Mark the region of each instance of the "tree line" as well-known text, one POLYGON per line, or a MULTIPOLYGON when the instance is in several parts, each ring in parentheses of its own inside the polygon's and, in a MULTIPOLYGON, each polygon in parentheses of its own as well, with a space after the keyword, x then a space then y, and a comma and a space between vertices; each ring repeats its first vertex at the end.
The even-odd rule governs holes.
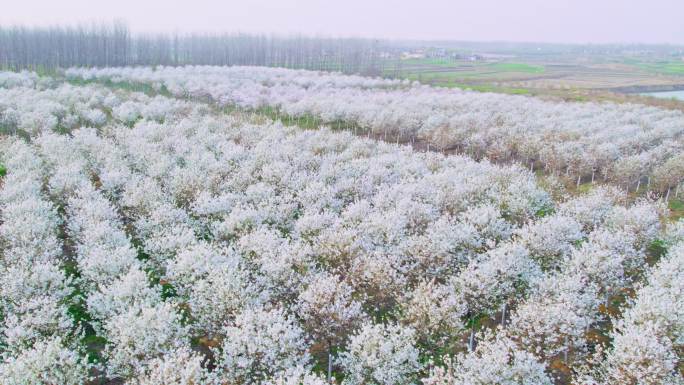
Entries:
POLYGON ((20 26, 0 27, 0 68, 14 70, 26 69, 51 71, 58 68, 145 65, 244 65, 271 66, 317 70, 328 70, 376 76, 382 72, 382 64, 378 40, 355 38, 328 38, 297 36, 283 36, 248 34, 133 34, 125 23, 28 28, 20 26))

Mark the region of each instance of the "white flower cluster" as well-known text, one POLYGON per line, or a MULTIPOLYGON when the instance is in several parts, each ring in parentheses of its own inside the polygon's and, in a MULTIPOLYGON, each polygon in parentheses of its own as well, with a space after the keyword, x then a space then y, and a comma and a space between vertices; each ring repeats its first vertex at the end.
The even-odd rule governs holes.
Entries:
POLYGON ((3 362, 0 366, 0 377, 5 385, 48 384, 85 384, 88 379, 89 364, 83 357, 74 351, 64 347, 64 343, 60 337, 38 341, 29 349, 22 352, 17 357, 5 357, 3 362))
POLYGON ((162 302, 161 287, 152 285, 143 265, 124 230, 115 207, 94 186, 88 177, 89 165, 74 139, 52 135, 44 135, 36 140, 45 158, 49 160, 50 168, 56 170, 71 170, 67 173, 56 171, 51 178, 52 193, 61 201, 66 202, 67 234, 74 245, 79 276, 78 284, 85 297, 88 312, 93 319, 93 328, 109 342, 103 354, 108 364, 107 371, 111 377, 127 377, 144 370, 148 360, 154 360, 163 354, 185 346, 188 338, 188 328, 182 325, 181 316, 174 304, 162 302))
POLYGON ((623 105, 607 103, 567 103, 544 101, 527 97, 473 92, 414 85, 379 79, 367 79, 342 74, 252 67, 225 67, 189 66, 185 67, 78 69, 68 69, 67 75, 74 78, 143 83, 165 88, 177 97, 208 98, 215 103, 251 109, 270 107, 291 116, 312 117, 326 124, 339 124, 341 120, 377 134, 397 136, 404 140, 417 138, 439 148, 457 149, 477 158, 485 156, 494 161, 515 159, 527 163, 534 161, 552 173, 571 173, 576 178, 594 178, 595 173, 628 188, 639 187, 643 181, 663 192, 682 183, 684 172, 682 132, 684 125, 684 114, 638 105, 623 105))
POLYGON ((600 365, 594 371, 594 377, 603 383, 614 384, 636 383, 641 384, 684 384, 680 370, 681 356, 676 350, 684 343, 684 261, 684 244, 678 244, 669 253, 650 273, 647 284, 639 289, 631 307, 627 309, 622 319, 618 320, 611 335, 612 346, 601 359, 600 365))
POLYGON ((126 94, 122 91, 113 91, 99 85, 77 86, 59 83, 48 87, 39 87, 31 82, 18 84, 11 86, 3 86, 3 76, 8 73, 0 72, 0 132, 11 133, 23 133, 33 136, 54 131, 68 132, 82 126, 95 127, 102 127, 109 121, 131 125, 141 119, 162 122, 169 120, 176 120, 208 109, 208 107, 179 100, 159 96, 151 97, 141 93, 126 94))
POLYGON ((293 318, 286 315, 281 309, 266 310, 258 309, 247 309, 236 317, 233 322, 225 326, 222 332, 224 339, 221 345, 214 350, 218 367, 213 374, 222 383, 251 384, 257 384, 274 375, 288 369, 308 365, 307 342, 301 329, 293 318))
POLYGON ((349 342, 348 351, 342 355, 341 362, 347 374, 343 384, 348 385, 376 384, 381 385, 408 385, 414 383, 416 374, 423 366, 419 361, 419 352, 415 346, 415 330, 400 325, 366 324, 349 342))
POLYGON ((37 135, 41 133, 60 130, 67 131, 82 125, 100 127, 107 122, 107 103, 112 97, 112 92, 100 86, 76 87, 65 84, 52 88, 40 89, 33 87, 0 88, 0 122, 6 132, 24 132, 30 135, 37 135))
POLYGON ((535 356, 521 349, 512 341, 504 336, 499 335, 495 336, 488 335, 474 353, 457 357, 458 365, 450 357, 446 358, 444 367, 440 366, 433 368, 428 376, 422 380, 424 385, 550 385, 554 383, 548 375, 544 364, 540 362, 535 356))
POLYGON ((0 72, 0 87, 3 88, 26 87, 32 87, 35 85, 39 78, 34 72, 22 71, 18 73, 10 72, 6 72, 2 71, 4 72, 0 72))
MULTIPOLYGON (((663 205, 644 198, 628 205, 626 195, 608 186, 556 203, 537 183, 533 173, 519 166, 501 166, 360 138, 328 129, 306 130, 210 109, 200 102, 175 102, 163 96, 145 99, 138 94, 116 91, 106 116, 121 114, 97 128, 79 128, 60 134, 37 130, 30 143, 14 139, 0 144, 0 160, 9 173, 0 179, 0 240, 2 244, 0 295, 2 321, 0 377, 8 383, 85 383, 89 377, 133 385, 190 384, 321 384, 336 381, 348 384, 509 384, 553 384, 559 366, 578 367, 593 360, 591 332, 611 329, 613 348, 599 352, 606 361, 581 374, 589 382, 678 383, 677 362, 682 336, 680 248, 684 224, 662 232, 663 205), (648 274, 654 246, 670 247, 670 255, 648 274), (172 106, 161 120, 141 111, 155 103, 172 106), (636 287, 638 295, 619 318, 613 310, 636 287), (85 348, 98 363, 87 364, 85 348), (130 111, 143 119, 123 119, 130 111), (74 309, 84 314, 72 319, 74 309)), ((301 72, 297 81, 284 69, 276 85, 268 80, 276 72, 266 69, 257 77, 265 88, 298 86, 320 91, 328 88, 397 91, 411 90, 407 84, 349 78, 331 80, 325 74, 307 84, 308 72, 301 72)), ((222 70, 204 67, 193 69, 219 80, 222 70)), ((141 81, 157 72, 142 68, 136 71, 141 81)), ((238 68, 235 73, 249 81, 252 69, 238 68)), ((188 73, 188 68, 160 72, 188 73)))
MULTIPOLYGON (((480 339, 474 351, 461 357, 452 364, 435 369, 429 384, 454 383, 512 383, 550 383, 550 369, 545 365, 559 358, 568 364, 570 353, 577 362, 584 362, 588 345, 587 331, 605 318, 600 311, 601 306, 624 288, 630 287, 643 270, 646 256, 644 246, 655 239, 657 230, 648 233, 647 237, 639 241, 638 234, 643 234, 643 229, 659 228, 658 214, 662 208, 657 203, 642 201, 628 208, 615 206, 605 211, 599 220, 590 222, 595 230, 587 234, 579 230, 575 218, 565 216, 572 212, 585 213, 584 204, 595 208, 599 203, 587 201, 585 196, 563 203, 559 214, 538 220, 548 226, 526 226, 533 232, 548 231, 552 240, 564 231, 553 232, 552 224, 574 221, 572 234, 579 234, 565 239, 556 239, 553 250, 567 249, 562 253, 556 253, 553 264, 540 263, 531 269, 520 269, 529 277, 517 283, 518 292, 510 292, 502 298, 510 302, 516 294, 524 296, 517 300, 509 321, 505 322, 505 312, 494 339, 487 335, 480 339), (524 377, 514 374, 518 369, 517 359, 512 359, 510 354, 520 357, 537 372, 524 377), (484 357, 482 352, 490 352, 508 345, 508 356, 500 356, 499 360, 492 362, 492 357, 484 357), (655 215, 636 215, 647 212, 655 215), (638 217, 637 223, 631 221, 638 217)), ((506 271, 516 277, 515 269, 500 269, 495 287, 477 292, 474 285, 465 290, 479 301, 497 303, 486 298, 498 292, 493 288, 499 288, 505 282, 506 271)), ((518 239, 527 242, 531 258, 538 249, 529 246, 529 237, 523 228, 518 239)), ((484 268, 484 261, 477 264, 475 268, 484 268)), ((476 281, 483 286, 487 280, 481 279, 476 281)), ((568 227, 562 223, 561 229, 568 227)))
POLYGON ((76 341, 78 332, 68 312, 68 301, 73 292, 72 281, 61 268, 62 244, 58 238, 60 221, 58 214, 53 205, 42 195, 44 170, 43 164, 33 149, 22 141, 16 141, 9 148, 3 161, 10 171, 3 180, 0 192, 0 241, 2 245, 2 257, 0 261, 0 332, 0 351, 3 361, 0 365, 0 377, 3 383, 13 384, 63 383, 76 384, 83 383, 88 377, 89 365, 79 353, 76 341))

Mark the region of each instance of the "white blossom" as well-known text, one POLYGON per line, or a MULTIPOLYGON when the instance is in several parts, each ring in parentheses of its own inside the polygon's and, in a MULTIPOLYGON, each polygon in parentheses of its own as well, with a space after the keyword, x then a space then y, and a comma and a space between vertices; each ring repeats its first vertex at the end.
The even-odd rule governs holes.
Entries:
POLYGON ((149 362, 177 349, 188 345, 188 328, 182 324, 181 318, 176 307, 166 302, 155 306, 139 308, 134 307, 129 309, 125 312, 112 317, 103 322, 102 330, 107 337, 108 343, 104 353, 108 363, 108 373, 112 376, 129 377, 141 372, 149 362))
POLYGON ((391 324, 386 325, 368 323, 355 335, 351 337, 348 350, 341 355, 340 362, 345 371, 345 378, 343 384, 350 385, 370 384, 397 385, 414 383, 418 372, 424 367, 419 360, 419 352, 415 345, 415 333, 413 329, 391 324))
POLYGON ((299 296, 296 307, 298 316, 302 319, 305 328, 316 340, 325 343, 329 349, 345 342, 346 336, 354 330, 365 317, 360 302, 354 299, 352 288, 338 276, 322 273, 311 278, 306 288, 299 296))
POLYGON ((198 354, 187 348, 180 348, 164 355, 158 358, 152 359, 142 371, 144 372, 127 382, 126 385, 174 385, 209 384, 209 375, 207 370, 202 366, 203 358, 198 354))
POLYGON ((482 342, 473 353, 459 355, 455 362, 448 358, 445 359, 446 367, 437 367, 433 369, 428 377, 422 380, 424 385, 550 385, 555 382, 546 374, 546 367, 533 355, 521 349, 512 341, 504 337, 490 337, 482 342))
POLYGON ((84 357, 77 352, 64 347, 60 338, 55 338, 37 341, 33 347, 23 352, 17 356, 5 357, 0 365, 0 374, 3 384, 10 385, 34 385, 49 384, 82 385, 88 383, 90 378, 89 373, 90 366, 84 357))
POLYGON ((306 343, 303 332, 294 319, 288 316, 280 309, 267 310, 259 308, 253 309, 248 308, 238 315, 233 322, 223 328, 221 332, 223 340, 219 348, 215 350, 217 365, 217 370, 214 374, 218 381, 240 384, 249 384, 258 383, 286 369, 295 367, 308 365, 309 357, 306 351, 306 343))

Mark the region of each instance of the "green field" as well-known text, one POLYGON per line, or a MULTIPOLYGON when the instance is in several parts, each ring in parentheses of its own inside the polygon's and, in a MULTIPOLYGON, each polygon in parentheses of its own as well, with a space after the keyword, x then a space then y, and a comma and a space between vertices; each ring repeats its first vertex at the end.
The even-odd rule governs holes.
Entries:
POLYGON ((438 85, 444 85, 443 83, 470 83, 488 82, 500 80, 508 80, 518 78, 525 78, 546 72, 546 68, 541 65, 516 62, 491 62, 460 60, 441 58, 413 58, 409 59, 388 61, 385 66, 385 75, 405 78, 438 85))
POLYGON ((399 63, 404 66, 409 67, 437 66, 442 67, 450 67, 457 66, 458 62, 454 60, 445 58, 412 58, 408 59, 402 59, 398 61, 394 61, 390 64, 398 65, 399 63))
POLYGON ((498 81, 522 78, 528 78, 536 74, 543 74, 546 70, 545 66, 516 62, 475 62, 460 60, 429 58, 414 58, 397 61, 388 62, 385 73, 390 76, 394 75, 414 81, 419 81, 423 83, 446 87, 466 89, 483 92, 497 92, 513 94, 528 94, 529 90, 519 87, 498 86, 491 83, 498 81))
POLYGON ((668 62, 660 62, 646 63, 642 62, 632 64, 639 68, 650 72, 671 75, 684 75, 684 61, 670 61, 668 62))
POLYGON ((625 54, 621 52, 591 51, 569 53, 559 50, 554 54, 541 53, 536 49, 525 51, 514 51, 506 50, 494 52, 471 50, 447 51, 459 57, 421 58, 386 58, 382 66, 382 73, 385 77, 405 79, 435 86, 464 89, 482 92, 491 92, 522 95, 531 95, 558 100, 581 102, 593 101, 598 102, 639 103, 664 108, 684 111, 684 103, 680 100, 642 96, 649 92, 659 92, 684 89, 684 57, 681 52, 672 52, 668 47, 667 51, 646 51, 642 54, 625 54))
POLYGON ((524 63, 508 62, 473 62, 462 60, 456 60, 440 58, 413 58, 398 61, 394 60, 386 63, 387 70, 390 71, 397 69, 408 72, 418 72, 443 71, 446 69, 451 69, 456 73, 462 74, 467 73, 475 74, 486 73, 525 73, 536 74, 545 72, 545 66, 524 63))
POLYGON ((446 86, 468 90, 483 92, 493 92, 510 94, 521 95, 525 95, 530 93, 530 90, 523 88, 502 87, 498 87, 484 84, 480 85, 472 84, 467 84, 453 83, 446 86))
POLYGON ((534 65, 522 63, 495 63, 488 66, 488 67, 501 72, 529 73, 534 74, 541 73, 545 73, 545 67, 538 65, 534 65))

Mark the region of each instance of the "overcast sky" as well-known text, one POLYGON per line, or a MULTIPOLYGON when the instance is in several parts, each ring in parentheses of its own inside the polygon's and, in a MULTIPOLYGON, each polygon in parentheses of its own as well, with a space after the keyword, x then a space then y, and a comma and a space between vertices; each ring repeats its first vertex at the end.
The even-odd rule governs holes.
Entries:
POLYGON ((3 0, 0 9, 0 25, 33 25, 72 24, 85 21, 109 21, 116 19, 125 20, 132 30, 144 32, 189 31, 212 32, 252 32, 285 34, 298 33, 329 36, 356 36, 386 38, 521 41, 583 43, 632 42, 684 44, 684 0, 333 0, 194 0, 190 1, 168 0, 3 0))

